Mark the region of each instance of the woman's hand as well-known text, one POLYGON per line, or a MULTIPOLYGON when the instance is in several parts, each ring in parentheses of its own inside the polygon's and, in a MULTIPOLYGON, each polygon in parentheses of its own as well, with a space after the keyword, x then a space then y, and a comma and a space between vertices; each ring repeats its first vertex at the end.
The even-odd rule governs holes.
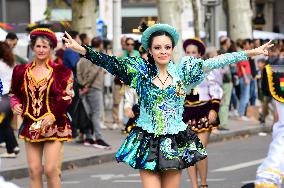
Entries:
POLYGON ((55 120, 54 116, 50 114, 51 115, 48 115, 42 118, 42 121, 41 126, 44 127, 50 126, 54 124, 55 120))
POLYGON ((89 90, 89 88, 87 87, 83 87, 85 88, 79 89, 79 94, 82 95, 86 94, 89 90))
POLYGON ((125 115, 129 118, 134 118, 135 116, 135 115, 131 108, 129 107, 125 109, 125 115))
POLYGON ((217 117, 217 115, 216 111, 212 110, 210 110, 209 113, 208 118, 209 122, 207 123, 211 124, 216 121, 217 117))
POLYGON ((272 40, 270 40, 270 41, 259 47, 251 50, 246 50, 247 56, 250 57, 258 55, 263 55, 261 54, 268 56, 269 52, 268 53, 269 48, 270 48, 275 44, 271 44, 272 42, 272 40))
POLYGON ((86 49, 79 44, 65 31, 65 33, 67 37, 68 38, 62 37, 62 38, 65 42, 65 47, 68 48, 69 48, 83 55, 87 54, 86 53, 86 49))
POLYGON ((14 114, 18 115, 22 115, 23 111, 22 106, 22 104, 16 104, 13 108, 12 110, 14 114))

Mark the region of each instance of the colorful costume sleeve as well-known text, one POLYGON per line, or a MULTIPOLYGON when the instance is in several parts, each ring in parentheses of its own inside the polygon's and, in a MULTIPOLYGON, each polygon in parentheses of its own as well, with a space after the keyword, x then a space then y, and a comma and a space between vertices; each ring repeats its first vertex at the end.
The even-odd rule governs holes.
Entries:
POLYGON ((138 57, 134 57, 124 58, 122 59, 115 56, 111 56, 95 51, 87 46, 83 46, 87 51, 84 57, 89 60, 93 63, 105 69, 113 75, 117 76, 117 77, 127 85, 128 85, 133 88, 137 88, 137 84, 139 84, 141 79, 140 75, 142 74, 147 75, 147 67, 145 62, 142 58, 138 57))
POLYGON ((68 107, 71 103, 73 95, 74 97, 73 84, 73 75, 70 69, 67 68, 59 65, 54 68, 55 79, 54 80, 54 89, 56 93, 56 99, 52 105, 51 106, 51 112, 55 117, 61 116, 66 113, 68 107))
POLYGON ((23 86, 24 77, 25 71, 27 67, 27 65, 16 65, 14 69, 13 70, 11 85, 10 96, 10 102, 12 109, 15 105, 19 104, 22 104, 22 94, 21 89, 23 86))
POLYGON ((223 54, 216 57, 205 60, 195 58, 190 56, 186 56, 182 58, 181 62, 178 65, 178 73, 181 79, 185 85, 191 87, 187 89, 191 89, 195 87, 202 82, 203 79, 207 76, 206 74, 212 70, 215 69, 223 67, 230 64, 245 60, 247 59, 247 56, 244 50, 240 52, 236 52, 223 54))

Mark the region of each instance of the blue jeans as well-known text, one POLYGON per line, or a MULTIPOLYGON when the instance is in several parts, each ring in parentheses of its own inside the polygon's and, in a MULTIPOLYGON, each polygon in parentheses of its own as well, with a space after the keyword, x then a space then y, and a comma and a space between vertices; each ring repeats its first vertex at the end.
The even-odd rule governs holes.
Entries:
POLYGON ((236 89, 235 86, 233 86, 231 94, 230 109, 231 110, 232 110, 232 106, 235 111, 237 108, 238 102, 238 98, 236 93, 236 89))
POLYGON ((245 111, 249 101, 250 91, 250 84, 246 84, 243 77, 241 78, 240 79, 240 99, 239 110, 239 114, 240 116, 244 116, 245 115, 245 111))
POLYGON ((255 106, 256 100, 256 80, 255 79, 251 79, 250 84, 250 100, 249 98, 250 105, 255 106))

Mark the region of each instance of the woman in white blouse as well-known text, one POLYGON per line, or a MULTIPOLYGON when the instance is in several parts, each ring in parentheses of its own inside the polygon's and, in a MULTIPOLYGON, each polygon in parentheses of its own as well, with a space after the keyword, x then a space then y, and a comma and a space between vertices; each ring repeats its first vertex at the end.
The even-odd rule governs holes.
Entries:
POLYGON ((12 50, 7 43, 3 42, 0 42, 0 78, 3 86, 3 90, 0 102, 0 135, 2 139, 6 145, 7 152, 5 153, 0 154, 1 159, 2 158, 15 158, 19 151, 18 144, 15 137, 14 132, 11 126, 11 122, 13 115, 13 114, 10 107, 10 100, 8 94, 10 89, 12 74, 15 63, 15 58, 12 52, 12 50))

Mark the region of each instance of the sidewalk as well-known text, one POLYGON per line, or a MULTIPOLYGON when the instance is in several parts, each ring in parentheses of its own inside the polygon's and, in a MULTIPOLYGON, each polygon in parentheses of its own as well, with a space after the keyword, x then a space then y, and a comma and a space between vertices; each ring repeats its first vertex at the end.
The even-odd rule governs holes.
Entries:
MULTIPOLYGON (((126 135, 121 134, 120 130, 103 130, 103 135, 105 140, 112 146, 111 150, 98 149, 91 146, 85 146, 81 144, 77 144, 73 142, 66 142, 64 145, 64 160, 62 166, 62 170, 77 168, 92 165, 98 164, 115 160, 115 154, 126 135)), ((230 119, 229 130, 227 131, 221 131, 217 134, 212 134, 210 138, 210 142, 222 141, 234 137, 256 134, 260 132, 271 132, 271 126, 262 126, 257 123, 259 122, 247 122, 230 119)), ((28 173, 25 153, 24 144, 23 140, 19 140, 19 144, 21 150, 17 158, 11 159, 2 159, 1 163, 0 172, 0 176, 4 176, 4 178, 8 180, 10 179, 27 177, 28 173)), ((5 152, 6 149, 0 148, 0 152, 5 152)))

